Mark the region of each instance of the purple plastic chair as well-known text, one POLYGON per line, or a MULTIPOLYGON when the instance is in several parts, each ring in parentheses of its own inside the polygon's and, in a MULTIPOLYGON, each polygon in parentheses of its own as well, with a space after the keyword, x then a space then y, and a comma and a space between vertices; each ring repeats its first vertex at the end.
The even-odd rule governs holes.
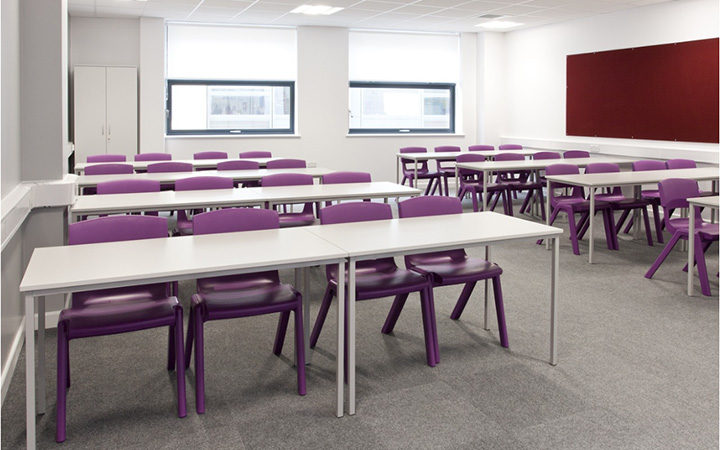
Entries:
POLYGON ((294 159, 287 158, 283 159, 269 160, 266 165, 267 169, 277 169, 300 168, 307 168, 306 161, 301 159, 294 159))
POLYGON ((524 146, 517 144, 503 144, 498 147, 499 150, 504 150, 502 151, 509 150, 522 150, 524 146))
POLYGON ((248 151, 244 152, 240 152, 238 156, 240 158, 268 158, 272 157, 272 153, 268 151, 248 151))
POLYGON ((135 179, 124 179, 122 180, 116 180, 101 182, 97 184, 97 194, 104 194, 128 193, 151 192, 160 192, 160 184, 157 180, 135 179))
MULTIPOLYGON (((463 289, 451 315, 451 319, 456 320, 460 318, 477 282, 488 279, 492 280, 501 346, 508 347, 508 341, 500 277, 502 270, 498 265, 481 258, 469 257, 463 249, 453 250, 405 256, 405 263, 406 267, 423 275, 430 281, 432 288, 460 284, 464 284, 463 289)), ((399 216, 403 218, 453 214, 461 214, 463 210, 459 199, 450 197, 430 197, 426 196, 408 199, 398 203, 399 216)), ((398 318, 403 306, 404 300, 397 297, 386 322, 388 328, 382 332, 390 332, 398 318)), ((436 354, 436 361, 439 361, 439 354, 436 354)))
MULTIPOLYGON (((134 174, 134 169, 131 164, 121 163, 102 163, 88 166, 85 167, 84 174, 87 175, 102 175, 125 174, 134 174)), ((92 186, 84 187, 82 191, 84 195, 91 195, 97 193, 96 187, 92 186)))
MULTIPOLYGON (((664 243, 663 231, 664 227, 659 211, 660 205, 659 191, 656 189, 643 189, 641 192, 641 197, 649 202, 652 208, 654 223, 655 221, 656 238, 659 243, 664 243)), ((658 170, 666 170, 667 168, 664 161, 656 160, 640 160, 632 163, 632 170, 635 171, 658 170)), ((625 233, 629 233, 633 223, 633 218, 631 218, 623 231, 625 233)))
MULTIPOLYGON (((437 343, 433 300, 429 280, 413 271, 398 268, 392 256, 378 259, 356 262, 356 286, 355 299, 359 301, 395 296, 395 303, 403 305, 410 293, 418 292, 420 296, 426 351, 427 364, 432 367, 436 365, 437 343)), ((389 204, 368 202, 357 202, 353 203, 344 203, 323 208, 320 213, 321 225, 392 219, 392 210, 389 204)), ((339 274, 337 265, 326 265, 326 274, 328 283, 310 339, 310 347, 315 348, 333 298, 336 294, 339 274)), ((382 331, 389 334, 393 328, 386 322, 382 331)))
MULTIPOLYGON (((543 189, 543 184, 539 181, 532 180, 530 171, 524 170, 518 171, 498 171, 497 176, 497 183, 505 186, 508 192, 508 199, 513 194, 525 192, 526 194, 520 209, 521 213, 529 209, 533 198, 537 197, 540 207, 542 217, 544 220, 545 216, 543 189)), ((495 156, 495 161, 522 161, 526 159, 522 154, 507 152, 495 156)), ((508 214, 514 216, 512 202, 508 201, 508 214)))
POLYGON ((590 153, 588 151, 580 150, 568 150, 563 153, 563 158, 567 159, 570 158, 585 158, 590 157, 590 153))
POLYGON ((100 154, 96 155, 91 155, 87 156, 86 161, 89 163, 98 163, 121 162, 126 162, 126 155, 122 154, 100 154))
MULTIPOLYGON (((371 174, 366 172, 348 171, 340 171, 322 175, 322 184, 332 184, 355 183, 367 183, 371 182, 371 174)), ((330 206, 333 202, 327 201, 324 206, 330 206)), ((370 201, 370 199, 366 199, 363 201, 370 201)))
POLYGON ((135 155, 134 158, 135 161, 165 161, 172 160, 172 155, 168 153, 141 153, 135 155))
MULTIPOLYGON (((290 312, 294 312, 295 341, 298 395, 306 395, 304 340, 302 308, 302 295, 290 285, 281 283, 277 270, 263 272, 202 279, 197 280, 197 293, 192 296, 191 302, 185 351, 185 363, 188 368, 194 343, 195 353, 195 376, 196 408, 197 414, 203 414, 205 410, 204 333, 204 323, 211 321, 280 313, 273 351, 276 355, 281 355, 290 316, 290 312)), ((196 235, 270 229, 278 228, 279 222, 277 213, 271 210, 247 208, 227 208, 199 214, 194 218, 196 235)))
POLYGON ((227 159, 229 155, 225 152, 215 151, 208 151, 204 152, 193 153, 193 160, 214 159, 227 159))
POLYGON ((667 169, 675 169, 696 168, 697 166, 695 160, 677 158, 679 159, 673 159, 665 161, 665 166, 666 164, 667 169))
POLYGON ((177 161, 165 161, 163 162, 159 162, 148 164, 147 169, 148 173, 157 173, 180 172, 193 172, 193 167, 192 163, 177 161))
MULTIPOLYGON (((440 174, 435 171, 430 171, 428 165, 428 161, 419 161, 417 164, 417 180, 429 180, 424 195, 434 195, 439 186, 441 196, 442 194, 442 185, 440 181, 440 174)), ((401 169, 403 174, 403 178, 400 184, 405 185, 406 181, 409 182, 409 186, 413 187, 415 176, 415 161, 401 158, 401 169)), ((400 153, 427 153, 427 149, 423 147, 404 147, 399 150, 400 153)))
MULTIPOLYGON (((69 341, 73 339, 108 335, 162 327, 169 327, 169 339, 167 369, 176 371, 178 417, 186 417, 185 366, 183 347, 183 310, 176 297, 170 295, 167 282, 149 285, 124 287, 73 293, 71 307, 60 312, 58 324, 57 357, 57 397, 56 442, 63 442, 66 438, 66 411, 67 391, 70 387, 69 341)), ((68 228, 68 245, 167 237, 167 219, 160 217, 129 215, 104 217, 70 224, 68 228)), ((135 349, 142 352, 147 349, 135 349)))
MULTIPOLYGON (((259 162, 255 161, 247 160, 229 160, 217 163, 217 171, 236 170, 259 170, 260 166, 259 162)), ((259 181, 247 181, 245 182, 234 182, 234 186, 237 187, 241 186, 244 187, 248 187, 259 186, 259 181)))
MULTIPOLYGON (((437 171, 442 179, 445 195, 449 195, 448 178, 454 178, 456 174, 455 169, 455 158, 451 158, 447 159, 436 159, 437 171)), ((451 146, 447 145, 445 146, 435 146, 434 151, 439 153, 444 152, 461 152, 461 146, 451 146)))
MULTIPOLYGON (((292 205, 282 205, 284 212, 279 214, 281 228, 299 226, 312 225, 315 221, 315 215, 313 209, 313 203, 309 202, 304 204, 303 208, 301 212, 296 212, 292 211, 292 205)), ((263 176, 261 180, 261 186, 265 187, 282 186, 309 185, 314 184, 313 177, 307 174, 283 173, 263 176)), ((273 205, 273 209, 276 209, 278 205, 273 205)))
MULTIPOLYGON (((218 189, 233 189, 233 180, 229 178, 217 176, 198 176, 196 177, 187 178, 177 180, 175 184, 175 191, 201 190, 218 189)), ((192 217, 188 216, 188 212, 184 210, 179 210, 177 216, 177 234, 184 235, 190 235, 194 234, 194 221, 192 217)), ((203 212, 203 210, 194 210, 190 213, 193 215, 198 214, 203 212)))
MULTIPOLYGON (((615 232, 617 236, 628 217, 630 212, 637 210, 641 213, 643 217, 648 245, 653 246, 652 232, 649 219, 647 208, 650 204, 648 200, 641 198, 636 199, 626 197, 619 186, 610 188, 610 192, 594 194, 596 201, 606 201, 610 203, 613 212, 618 211, 622 212, 615 225, 615 232)), ((598 162, 588 164, 585 169, 585 173, 620 173, 619 164, 598 162)), ((587 227, 590 223, 588 222, 583 226, 587 227)))
MULTIPOLYGON (((589 201, 584 198, 582 188, 575 186, 569 186, 559 183, 551 183, 548 194, 550 198, 551 212, 549 224, 553 224, 559 213, 563 212, 567 214, 571 241, 574 255, 580 254, 578 241, 583 237, 583 226, 589 218, 589 201), (570 195, 556 195, 555 189, 563 189, 570 188, 570 195), (580 215, 579 220, 575 220, 576 213, 580 215)), ((610 203, 602 201, 595 201, 595 213, 602 212, 608 249, 616 250, 618 247, 611 207, 610 203)), ((570 164, 554 164, 546 168, 546 175, 561 175, 580 174, 577 166, 570 164)), ((538 245, 543 241, 539 240, 538 245)))
POLYGON ((468 147, 468 151, 493 151, 495 150, 494 146, 490 145, 476 144, 478 145, 471 145, 468 147))
MULTIPOLYGON (((689 218, 673 218, 671 211, 677 208, 689 208, 688 198, 698 197, 700 193, 697 182, 693 180, 683 179, 666 179, 659 183, 660 200, 664 211, 664 220, 667 230, 672 233, 672 237, 648 271, 645 275, 646 278, 651 278, 665 260, 680 239, 688 240, 689 230, 689 218)), ((701 285, 702 293, 707 296, 711 294, 704 254, 713 242, 718 241, 719 231, 719 225, 703 222, 699 208, 695 206, 695 263, 698 268, 698 273, 701 285)))
MULTIPOLYGON (((481 171, 463 168, 458 168, 458 177, 460 186, 458 194, 458 198, 463 199, 468 193, 471 197, 473 206, 473 211, 478 212, 483 204, 481 200, 483 193, 483 172, 481 171)), ((489 197, 485 204, 489 205, 489 210, 494 210, 500 198, 502 197, 504 213, 508 214, 508 207, 509 201, 506 186, 488 181, 487 190, 489 197)), ((467 162, 481 162, 485 161, 485 156, 478 153, 465 153, 458 156, 456 160, 458 163, 467 162)))

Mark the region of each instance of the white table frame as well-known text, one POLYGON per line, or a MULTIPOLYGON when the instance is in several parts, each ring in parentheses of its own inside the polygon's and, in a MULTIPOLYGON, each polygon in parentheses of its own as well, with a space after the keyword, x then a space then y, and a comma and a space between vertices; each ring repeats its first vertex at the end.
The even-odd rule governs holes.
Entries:
POLYGON ((695 206, 712 208, 716 210, 720 209, 720 197, 716 196, 708 196, 704 197, 688 198, 689 208, 689 222, 688 245, 688 277, 687 286, 688 296, 694 296, 694 271, 695 251, 694 246, 695 234, 695 206))

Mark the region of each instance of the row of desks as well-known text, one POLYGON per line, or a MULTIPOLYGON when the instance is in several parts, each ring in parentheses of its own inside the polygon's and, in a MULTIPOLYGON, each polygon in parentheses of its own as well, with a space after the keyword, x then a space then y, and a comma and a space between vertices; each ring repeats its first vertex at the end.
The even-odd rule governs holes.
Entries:
MULTIPOLYGON (((26 381, 26 419, 28 448, 35 448, 35 414, 45 412, 45 367, 44 328, 45 296, 53 294, 68 294, 76 291, 100 289, 289 268, 300 270, 309 266, 337 263, 341 272, 348 267, 348 321, 348 414, 355 414, 355 268, 358 261, 383 257, 470 247, 485 246, 488 256, 490 246, 520 240, 549 239, 554 250, 550 253, 550 364, 557 364, 557 285, 559 266, 559 239, 563 229, 490 212, 451 215, 232 233, 41 248, 34 249, 19 289, 25 297, 26 381), (37 309, 38 318, 37 363, 36 368, 34 317, 37 309), (114 255, 98 265, 99 255, 114 255)), ((345 414, 344 387, 344 280, 341 276, 338 288, 336 406, 336 416, 345 414)), ((309 319, 309 297, 304 299, 305 319, 309 319)), ((486 285, 485 309, 485 325, 487 329, 487 290, 486 285)), ((528 275, 506 273, 505 276, 524 276, 528 275)))

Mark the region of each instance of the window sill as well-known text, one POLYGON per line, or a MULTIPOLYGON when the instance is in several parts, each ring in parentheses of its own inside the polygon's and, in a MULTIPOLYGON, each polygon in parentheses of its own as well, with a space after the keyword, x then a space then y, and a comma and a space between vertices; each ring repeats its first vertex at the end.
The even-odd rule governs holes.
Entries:
POLYGON ((345 137, 354 138, 360 138, 371 137, 375 138, 379 137, 390 138, 401 138, 410 136, 415 137, 447 137, 464 138, 466 134, 462 133, 389 133, 375 134, 367 133, 369 134, 361 133, 347 133, 345 137))
POLYGON ((165 139, 175 140, 176 139, 228 139, 268 138, 299 138, 302 136, 298 134, 249 134, 213 135, 210 134, 206 135, 165 135, 165 139))

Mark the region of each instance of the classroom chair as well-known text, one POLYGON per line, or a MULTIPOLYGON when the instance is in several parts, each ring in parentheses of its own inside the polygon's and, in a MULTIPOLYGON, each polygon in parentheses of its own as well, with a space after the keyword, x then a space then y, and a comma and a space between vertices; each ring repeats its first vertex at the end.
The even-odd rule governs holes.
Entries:
POLYGON ((99 154, 97 155, 89 155, 86 159, 87 163, 100 163, 121 162, 126 162, 126 155, 122 154, 99 154))
MULTIPOLYGON (((450 158, 446 159, 436 159, 437 172, 441 178, 443 183, 445 195, 449 195, 448 180, 450 178, 455 178, 455 158, 450 158)), ((461 152, 461 146, 454 146, 446 145, 444 146, 436 146, 434 149, 435 152, 461 152)))
POLYGON ((522 150, 524 146, 517 144, 501 144, 503 145, 499 145, 498 149, 503 151, 508 150, 522 150))
MULTIPOLYGON (((371 174, 366 172, 348 171, 339 171, 323 175, 321 178, 323 184, 333 184, 356 183, 362 183, 371 182, 371 174)), ((330 206, 333 202, 327 201, 324 206, 330 206)), ((366 199, 363 201, 370 201, 370 199, 366 199)))
POLYGON ((248 151, 244 152, 240 152, 238 156, 240 158, 268 158, 272 157, 272 153, 268 151, 248 151))
POLYGON ((134 158, 135 161, 165 161, 172 160, 172 155, 168 153, 141 153, 135 155, 134 158))
MULTIPOLYGON (((439 186, 441 196, 442 194, 442 185, 440 181, 440 174, 435 171, 429 171, 428 161, 419 161, 417 164, 417 180, 429 180, 423 195, 434 195, 439 186)), ((403 178, 400 184, 404 186, 407 180, 410 187, 414 187, 414 181, 416 177, 415 168, 415 161, 401 158, 401 170, 403 174, 403 178)), ((423 147, 404 147, 399 150, 400 153, 427 153, 427 149, 423 147)))
POLYGON ((198 152, 193 154, 193 160, 214 159, 227 159, 229 155, 225 152, 217 151, 207 151, 203 152, 198 152))
MULTIPOLYGON (((259 170, 260 166, 259 162, 255 161, 247 160, 229 160, 217 163, 217 171, 238 170, 259 170)), ((236 188, 240 186, 245 187, 259 186, 259 182, 255 181, 237 182, 237 181, 233 183, 236 188)))
MULTIPOLYGON (((520 209, 521 213, 529 210, 529 206, 533 197, 537 197, 539 202, 542 218, 545 219, 545 212, 543 192, 543 184, 539 181, 533 180, 531 172, 527 170, 511 171, 513 170, 497 171, 496 183, 506 187, 508 194, 508 215, 513 215, 513 207, 511 199, 513 197, 517 198, 519 193, 525 192, 525 197, 520 209)), ((495 161, 524 161, 525 157, 518 153, 506 152, 495 156, 495 161)))
MULTIPOLYGON (((95 164, 85 167, 84 174, 89 176, 96 175, 132 174, 134 173, 134 169, 131 164, 121 163, 102 163, 100 164, 95 164)), ((97 190, 93 185, 88 187, 84 187, 82 191, 83 195, 89 195, 96 194, 97 190)))
POLYGON ((300 168, 306 168, 306 161, 301 159, 296 159, 287 158, 283 159, 269 160, 266 165, 267 169, 277 169, 300 168))
MULTIPOLYGON (((305 202, 302 211, 298 212, 294 212, 291 205, 282 205, 284 212, 279 214, 280 228, 299 226, 312 225, 315 221, 315 216, 312 202, 305 202)), ((285 186, 308 185, 314 184, 313 176, 307 174, 287 173, 278 173, 262 177, 261 182, 261 187, 285 186)), ((273 209, 277 209, 279 205, 273 205, 273 209)))
MULTIPOLYGON (((175 191, 203 190, 218 189, 233 189, 233 179, 219 176, 198 176, 196 177, 186 178, 177 180, 175 184, 175 191)), ((188 216, 188 212, 184 210, 178 210, 177 217, 176 233, 182 235, 190 235, 194 234, 194 220, 192 216, 203 212, 203 210, 193 210, 188 216)))
POLYGON ((568 150, 563 153, 563 158, 567 159, 578 158, 585 158, 590 157, 590 153, 588 151, 580 150, 568 150))
MULTIPOLYGON (((460 186, 458 193, 458 198, 463 199, 468 193, 471 197, 474 212, 478 212, 483 204, 487 204, 490 211, 494 210, 499 200, 502 198, 504 214, 509 215, 508 206, 509 202, 507 190, 505 186, 500 184, 488 181, 487 186, 488 198, 486 202, 482 202, 483 188, 483 172, 481 171, 458 167, 458 178, 460 186)), ((459 155, 456 160, 458 163, 469 162, 481 162, 485 161, 485 156, 480 153, 467 153, 459 155)))
POLYGON ((468 151, 493 151, 496 149, 491 145, 477 144, 475 145, 471 145, 468 147, 468 151))

